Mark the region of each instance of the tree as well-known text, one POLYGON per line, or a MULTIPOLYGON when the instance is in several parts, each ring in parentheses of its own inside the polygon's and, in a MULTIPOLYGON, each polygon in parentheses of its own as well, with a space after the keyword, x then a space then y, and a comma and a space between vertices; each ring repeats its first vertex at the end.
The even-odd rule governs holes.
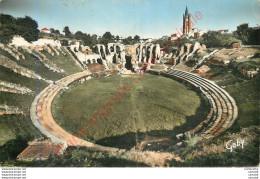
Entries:
POLYGON ((13 16, 5 14, 0 14, 1 20, 1 25, 9 24, 15 22, 16 20, 13 16))
POLYGON ((102 37, 103 38, 108 40, 112 40, 113 39, 113 35, 109 32, 105 32, 102 37))
POLYGON ((39 34, 38 26, 37 22, 30 17, 29 16, 25 16, 25 18, 17 18, 17 20, 16 24, 18 25, 17 30, 18 35, 22 35, 21 36, 26 39, 25 40, 29 41, 29 42, 38 40, 38 32, 39 34))
POLYGON ((55 30, 55 34, 60 34, 60 31, 59 30, 55 30))
POLYGON ((237 25, 237 30, 233 33, 241 40, 243 41, 241 42, 247 43, 249 39, 249 35, 250 31, 248 25, 248 23, 243 23, 245 24, 242 24, 238 26, 237 25))
POLYGON ((94 34, 90 37, 92 37, 92 39, 97 40, 97 36, 98 35, 94 34))
POLYGON ((84 33, 82 37, 83 42, 84 46, 92 46, 93 45, 92 40, 90 34, 88 34, 84 33))
POLYGON ((80 31, 77 31, 74 35, 75 38, 79 40, 82 40, 84 37, 84 33, 80 31))
POLYGON ((117 35, 115 38, 115 40, 119 41, 120 39, 121 38, 117 35))
POLYGON ((0 23, 1 21, 0 30, 0 42, 3 43, 9 43, 13 37, 15 35, 19 35, 23 37, 26 40, 30 42, 32 41, 36 41, 38 38, 38 32, 39 34, 38 26, 37 22, 30 17, 28 16, 23 17, 25 18, 15 18, 9 15, 1 14, 0 15, 0 23))
POLYGON ((243 43, 248 44, 255 45, 260 44, 260 28, 259 26, 254 28, 249 27, 248 24, 249 23, 245 23, 243 24, 242 24, 238 26, 237 25, 237 29, 234 33, 234 34, 238 39, 242 40, 243 43))
POLYGON ((50 28, 50 31, 51 33, 60 35, 60 31, 58 30, 53 29, 55 28, 50 28))
POLYGON ((52 33, 56 33, 55 32, 54 28, 50 28, 50 32, 52 33))
POLYGON ((17 18, 16 20, 16 24, 20 26, 24 26, 24 28, 26 28, 37 29, 38 27, 38 26, 37 22, 30 17, 29 16, 25 16, 25 18, 17 18))
POLYGON ((95 34, 94 33, 91 37, 91 41, 93 46, 97 44, 98 42, 97 35, 95 34))
POLYGON ((124 39, 123 40, 123 44, 128 45, 132 44, 132 40, 133 40, 131 36, 128 37, 124 39))
POLYGON ((0 41, 1 43, 5 43, 6 44, 10 42, 12 38, 17 32, 16 31, 16 27, 15 29, 14 25, 16 21, 16 19, 12 17, 14 16, 4 14, 0 14, 0 41))
POLYGON ((132 41, 133 38, 130 36, 126 38, 129 40, 132 41))
POLYGON ((78 39, 76 40, 81 40, 81 42, 82 42, 84 46, 89 46, 91 47, 97 44, 98 43, 97 36, 98 35, 94 34, 91 36, 90 34, 84 33, 80 31, 78 31, 74 34, 74 38, 78 39))
POLYGON ((208 31, 208 32, 202 35, 201 43, 205 44, 208 47, 231 47, 233 43, 236 43, 241 41, 235 37, 234 34, 221 34, 220 32, 216 31, 208 31))
POLYGON ((106 45, 109 43, 116 42, 113 40, 114 36, 109 32, 105 32, 101 38, 99 39, 99 43, 106 45))
POLYGON ((64 34, 65 32, 65 37, 71 37, 72 33, 70 31, 68 26, 65 26, 63 30, 64 34))
POLYGON ((140 40, 140 36, 136 35, 134 37, 134 41, 137 42, 141 41, 140 40))

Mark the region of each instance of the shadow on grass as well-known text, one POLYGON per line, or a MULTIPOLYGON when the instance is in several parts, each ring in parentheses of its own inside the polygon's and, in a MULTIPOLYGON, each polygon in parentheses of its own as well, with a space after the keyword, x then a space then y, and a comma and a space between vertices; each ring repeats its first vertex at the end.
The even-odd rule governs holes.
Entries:
POLYGON ((206 119, 208 114, 209 114, 210 110, 211 107, 209 102, 207 98, 201 93, 199 94, 200 98, 200 102, 201 104, 197 109, 195 114, 191 116, 187 116, 186 119, 186 123, 181 126, 176 126, 173 130, 173 139, 176 139, 176 135, 180 133, 183 133, 194 128, 201 122, 206 119))
MULTIPOLYGON (((200 93, 200 97, 201 104, 199 108, 197 108, 196 113, 192 116, 187 116, 186 119, 186 123, 181 126, 177 126, 175 127, 171 130, 154 130, 147 132, 129 132, 124 134, 124 135, 108 137, 98 140, 95 142, 98 144, 111 147, 116 147, 121 149, 125 149, 129 150, 135 146, 139 143, 143 141, 145 141, 149 142, 149 139, 158 138, 158 139, 163 138, 168 138, 174 141, 168 142, 170 146, 171 145, 176 142, 176 137, 175 137, 177 134, 185 132, 194 128, 202 121, 205 120, 210 110, 210 105, 206 97, 204 96, 200 93)), ((163 143, 160 143, 163 148, 167 149, 163 143)), ((149 147, 148 148, 146 147, 148 151, 149 147)), ((157 144, 159 145, 158 141, 157 144)), ((155 148, 152 149, 155 150, 155 148)))
POLYGON ((27 142, 33 137, 29 136, 25 137, 19 136, 17 136, 16 139, 12 140, 10 140, 4 144, 4 145, 0 147, 0 161, 2 162, 6 161, 15 160, 18 155, 28 146, 27 142))

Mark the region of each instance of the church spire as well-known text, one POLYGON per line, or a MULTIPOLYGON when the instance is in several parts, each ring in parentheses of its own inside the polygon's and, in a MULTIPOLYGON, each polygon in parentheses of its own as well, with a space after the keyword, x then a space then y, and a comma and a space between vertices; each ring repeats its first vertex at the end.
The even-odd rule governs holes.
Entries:
POLYGON ((186 5, 185 16, 186 17, 189 15, 187 6, 186 5))

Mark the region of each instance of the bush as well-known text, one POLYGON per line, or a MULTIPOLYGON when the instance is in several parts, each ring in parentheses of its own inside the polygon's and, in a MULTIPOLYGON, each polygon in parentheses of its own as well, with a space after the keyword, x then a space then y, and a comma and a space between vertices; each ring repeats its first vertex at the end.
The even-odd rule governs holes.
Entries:
POLYGON ((31 137, 24 137, 18 136, 16 139, 8 141, 4 145, 0 147, 0 161, 2 162, 6 161, 15 160, 18 155, 28 146, 27 143, 31 137))
POLYGON ((0 25, 1 23, 0 30, 0 42, 6 44, 10 42, 14 35, 19 35, 29 42, 34 41, 36 41, 38 38, 38 32, 39 34, 38 26, 37 22, 30 17, 28 16, 23 17, 25 18, 14 18, 13 16, 4 14, 0 14, 0 25))
POLYGON ((235 36, 239 39, 245 44, 254 45, 259 45, 260 43, 260 28, 259 26, 254 28, 248 26, 248 23, 243 23, 245 24, 240 24, 242 25, 237 26, 237 30, 234 33, 235 36))
POLYGON ((202 35, 201 43, 205 44, 206 46, 210 48, 217 47, 232 47, 232 44, 235 43, 240 43, 241 41, 234 36, 236 35, 230 34, 221 34, 220 32, 216 31, 210 31, 202 35))
POLYGON ((185 147, 183 149, 181 153, 182 153, 182 157, 186 159, 184 160, 186 160, 190 159, 194 149, 195 148, 198 141, 196 136, 192 136, 189 134, 187 134, 186 137, 187 137, 185 141, 184 142, 185 147))

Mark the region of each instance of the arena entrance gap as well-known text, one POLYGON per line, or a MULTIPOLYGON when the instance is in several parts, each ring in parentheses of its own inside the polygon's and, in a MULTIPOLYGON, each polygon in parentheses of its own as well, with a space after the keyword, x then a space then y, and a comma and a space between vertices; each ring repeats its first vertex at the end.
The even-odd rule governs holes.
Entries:
POLYGON ((125 67, 128 71, 129 70, 133 71, 133 68, 131 60, 132 62, 132 58, 131 57, 126 55, 125 57, 126 59, 125 67))

